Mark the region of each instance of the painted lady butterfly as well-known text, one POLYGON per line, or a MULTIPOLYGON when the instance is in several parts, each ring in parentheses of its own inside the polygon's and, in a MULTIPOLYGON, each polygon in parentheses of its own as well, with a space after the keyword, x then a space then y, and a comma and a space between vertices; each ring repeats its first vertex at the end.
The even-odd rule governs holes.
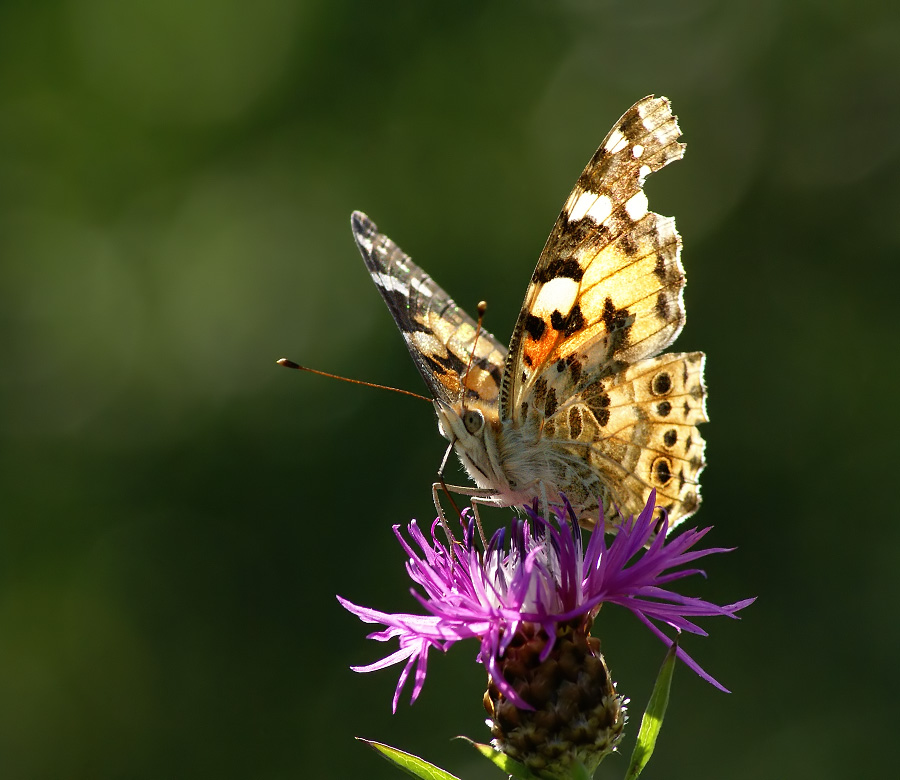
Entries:
POLYGON ((544 506, 565 492, 586 528, 595 524, 601 502, 610 531, 617 505, 626 516, 640 511, 655 488, 658 506, 667 511, 671 527, 696 511, 700 503, 698 477, 704 466, 704 442, 695 426, 706 420, 703 352, 658 354, 672 343, 684 325, 684 272, 680 260, 681 240, 672 219, 650 212, 643 186, 646 176, 683 156, 680 130, 666 98, 649 96, 637 102, 621 117, 583 171, 557 219, 532 276, 508 349, 487 332, 476 333, 476 323, 363 213, 352 214, 353 235, 375 283, 384 298, 433 397, 441 434, 449 440, 478 489, 450 488, 482 504, 515 507, 538 497, 544 506))

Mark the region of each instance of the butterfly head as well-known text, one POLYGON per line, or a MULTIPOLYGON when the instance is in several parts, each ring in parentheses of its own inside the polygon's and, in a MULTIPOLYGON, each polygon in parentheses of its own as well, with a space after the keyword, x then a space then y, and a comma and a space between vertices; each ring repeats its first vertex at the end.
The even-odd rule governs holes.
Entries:
POLYGON ((481 488, 495 488, 503 480, 497 453, 497 431, 499 424, 496 410, 470 401, 465 404, 434 400, 440 432, 452 444, 467 471, 481 488))

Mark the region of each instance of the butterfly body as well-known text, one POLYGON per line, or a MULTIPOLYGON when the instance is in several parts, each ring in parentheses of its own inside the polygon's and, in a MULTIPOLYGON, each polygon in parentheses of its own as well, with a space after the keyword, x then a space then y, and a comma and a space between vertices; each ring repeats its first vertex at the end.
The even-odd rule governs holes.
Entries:
POLYGON ((541 457, 540 428, 533 422, 518 426, 510 420, 500 421, 496 409, 474 402, 449 405, 435 402, 440 433, 453 444, 462 464, 479 488, 491 491, 491 502, 499 506, 518 506, 528 502, 536 496, 541 485, 553 484, 553 474, 547 459, 541 457))
POLYGON ((672 220, 649 211, 643 186, 646 176, 683 155, 680 131, 666 99, 650 97, 637 102, 614 126, 585 169, 565 203, 535 268, 508 348, 478 325, 365 215, 355 211, 351 222, 357 245, 408 346, 411 355, 434 397, 440 432, 453 446, 478 490, 469 491, 481 502, 513 507, 537 498, 545 505, 565 492, 584 526, 595 524, 601 506, 609 528, 618 508, 627 515, 641 511, 653 489, 672 526, 698 509, 704 442, 695 425, 706 420, 702 353, 661 353, 684 327, 684 273, 680 260, 681 241, 672 220))

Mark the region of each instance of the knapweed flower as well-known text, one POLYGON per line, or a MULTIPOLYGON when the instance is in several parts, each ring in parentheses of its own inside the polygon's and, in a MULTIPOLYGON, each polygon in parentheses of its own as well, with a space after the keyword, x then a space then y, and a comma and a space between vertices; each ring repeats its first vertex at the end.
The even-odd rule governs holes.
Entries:
MULTIPOLYGON (((520 761, 530 748, 513 743, 518 739, 571 744, 547 718, 525 724, 529 713, 552 708, 555 719, 568 719, 590 744, 577 758, 592 771, 604 754, 615 747, 624 725, 624 711, 599 650, 599 640, 588 635, 593 621, 604 602, 627 607, 668 646, 673 642, 659 626, 706 636, 693 618, 720 615, 732 617, 754 599, 721 606, 667 589, 672 582, 703 571, 687 564, 725 548, 692 549, 710 529, 687 530, 671 537, 655 533, 655 493, 638 517, 623 519, 610 543, 601 529, 590 534, 586 549, 574 513, 564 496, 549 522, 532 507, 526 508, 527 520, 515 519, 509 530, 498 530, 483 552, 479 549, 471 521, 463 524, 463 539, 448 546, 441 541, 438 521, 432 525, 430 542, 413 520, 406 529, 411 543, 394 527, 398 540, 408 556, 407 572, 424 593, 412 592, 428 614, 390 614, 357 605, 339 597, 342 605, 365 622, 382 624, 386 628, 368 636, 378 641, 399 640, 399 649, 379 661, 353 670, 366 673, 405 661, 393 699, 394 711, 404 684, 415 669, 412 702, 418 697, 425 681, 428 651, 433 647, 445 651, 457 641, 472 638, 480 640, 479 658, 491 678, 484 701, 493 722, 494 744, 520 761)), ((722 690, 726 690, 680 648, 677 655, 701 677, 722 690)), ((549 776, 565 777, 540 764, 530 767, 549 776)))

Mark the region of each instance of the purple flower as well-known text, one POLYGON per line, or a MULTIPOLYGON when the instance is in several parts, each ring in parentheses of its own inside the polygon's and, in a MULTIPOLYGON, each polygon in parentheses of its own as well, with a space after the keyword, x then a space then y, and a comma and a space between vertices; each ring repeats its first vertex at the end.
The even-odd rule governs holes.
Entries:
MULTIPOLYGON (((564 496, 562 505, 552 507, 556 522, 548 522, 533 508, 525 507, 530 522, 516 519, 509 530, 509 544, 503 528, 494 535, 483 554, 476 546, 472 521, 465 522, 463 540, 448 547, 438 539, 438 520, 432 525, 430 543, 414 521, 408 525, 409 543, 394 525, 395 534, 408 556, 407 572, 424 593, 412 591, 428 615, 390 614, 358 606, 338 596, 341 605, 367 623, 382 623, 386 628, 368 636, 378 641, 399 640, 399 649, 373 664, 352 668, 359 672, 370 672, 405 661, 392 703, 395 712, 403 686, 415 668, 412 702, 418 697, 425 681, 428 651, 433 647, 445 651, 459 639, 478 638, 481 643, 479 658, 502 693, 519 707, 530 707, 504 679, 499 663, 519 629, 541 627, 549 638, 541 654, 541 661, 550 656, 559 624, 580 620, 591 622, 603 603, 617 604, 630 610, 668 646, 673 642, 657 624, 703 636, 707 633, 692 621, 697 617, 721 615, 736 618, 736 613, 754 601, 752 597, 723 607, 667 589, 668 584, 693 574, 706 575, 700 568, 681 568, 711 553, 728 552, 727 548, 692 549, 710 529, 691 529, 669 537, 654 532, 655 491, 638 518, 623 519, 615 537, 609 543, 601 529, 592 532, 585 550, 573 510, 564 496)), ((720 690, 727 691, 679 647, 677 656, 700 676, 720 690)))

